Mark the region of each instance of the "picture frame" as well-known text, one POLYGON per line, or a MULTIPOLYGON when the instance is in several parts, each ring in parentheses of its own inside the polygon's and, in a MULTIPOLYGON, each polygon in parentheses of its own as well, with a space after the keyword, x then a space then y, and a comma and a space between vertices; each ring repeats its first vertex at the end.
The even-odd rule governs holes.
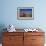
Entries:
POLYGON ((34 18, 34 7, 18 7, 17 10, 17 19, 20 20, 33 20, 34 18))

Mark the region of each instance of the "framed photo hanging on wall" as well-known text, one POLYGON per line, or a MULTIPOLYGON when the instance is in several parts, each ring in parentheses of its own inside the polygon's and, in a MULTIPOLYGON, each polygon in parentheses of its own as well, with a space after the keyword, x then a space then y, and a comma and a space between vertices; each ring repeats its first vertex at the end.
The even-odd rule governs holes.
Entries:
POLYGON ((18 7, 17 10, 17 19, 22 20, 33 20, 34 18, 34 8, 32 7, 18 7))

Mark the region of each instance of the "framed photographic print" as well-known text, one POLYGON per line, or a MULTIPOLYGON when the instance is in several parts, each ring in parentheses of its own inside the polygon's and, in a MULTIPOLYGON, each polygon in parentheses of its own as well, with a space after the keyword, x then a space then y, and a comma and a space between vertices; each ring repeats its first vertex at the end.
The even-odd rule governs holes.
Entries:
POLYGON ((34 8, 32 7, 18 7, 17 10, 17 18, 23 20, 30 20, 28 19, 33 20, 34 18, 34 8))

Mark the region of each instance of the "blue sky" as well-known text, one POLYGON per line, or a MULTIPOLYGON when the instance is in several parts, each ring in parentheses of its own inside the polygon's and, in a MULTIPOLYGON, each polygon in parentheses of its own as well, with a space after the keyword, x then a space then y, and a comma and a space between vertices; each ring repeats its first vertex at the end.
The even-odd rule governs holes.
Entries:
POLYGON ((20 9, 20 12, 28 13, 32 13, 32 9, 20 9))

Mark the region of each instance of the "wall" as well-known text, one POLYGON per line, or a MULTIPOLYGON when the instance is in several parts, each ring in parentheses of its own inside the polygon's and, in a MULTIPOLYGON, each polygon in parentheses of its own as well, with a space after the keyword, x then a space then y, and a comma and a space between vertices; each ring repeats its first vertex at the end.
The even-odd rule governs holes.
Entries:
POLYGON ((34 27, 32 28, 37 27, 42 28, 46 33, 46 0, 0 0, 0 27, 3 28, 1 27, 6 27, 10 24, 12 24, 17 28, 28 28, 31 27, 29 28, 34 27), (17 20, 17 7, 34 7, 34 20, 17 20))
POLYGON ((40 0, 1 0, 1 9, 0 22, 0 26, 1 24, 6 26, 10 24, 12 24, 17 28, 24 28, 35 27, 39 27, 45 29, 46 27, 46 20, 45 22, 46 18, 46 6, 45 8, 46 4, 46 0, 43 1, 43 0, 38 1, 40 0), (34 20, 17 20, 17 7, 34 7, 34 20))
POLYGON ((17 28, 24 28, 35 27, 39 27, 39 24, 41 28, 42 26, 44 30, 46 27, 45 23, 46 25, 46 20, 45 22, 46 18, 46 5, 45 7, 46 1, 40 0, 41 1, 37 0, 16 0, 18 1, 14 0, 2 0, 1 3, 1 11, 0 20, 0 24, 4 24, 6 26, 10 24, 16 25, 14 26, 17 28), (34 7, 34 20, 17 20, 17 7, 34 7))

